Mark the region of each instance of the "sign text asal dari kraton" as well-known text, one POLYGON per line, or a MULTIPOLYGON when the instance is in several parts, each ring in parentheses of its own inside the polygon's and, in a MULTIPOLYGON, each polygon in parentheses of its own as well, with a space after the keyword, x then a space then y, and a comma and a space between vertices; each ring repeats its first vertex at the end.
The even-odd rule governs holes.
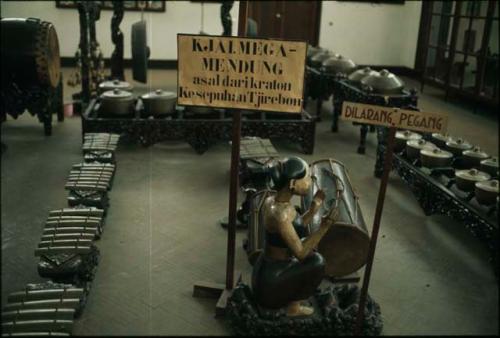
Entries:
POLYGON ((178 101, 180 105, 189 105, 289 112, 301 112, 303 99, 303 87, 306 46, 305 42, 208 36, 178 35, 178 56, 179 68, 178 101))

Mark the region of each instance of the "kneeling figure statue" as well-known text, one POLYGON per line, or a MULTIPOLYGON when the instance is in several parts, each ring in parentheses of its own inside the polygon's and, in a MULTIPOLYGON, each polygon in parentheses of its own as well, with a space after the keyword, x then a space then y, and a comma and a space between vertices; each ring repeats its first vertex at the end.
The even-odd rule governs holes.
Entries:
POLYGON ((321 225, 317 231, 304 238, 306 234, 306 228, 320 208, 325 198, 323 190, 318 190, 309 209, 304 214, 300 215, 291 202, 293 195, 305 195, 309 191, 312 181, 307 163, 299 157, 290 157, 279 162, 269 169, 269 175, 271 187, 278 192, 273 196, 269 196, 264 202, 262 209, 265 231, 265 246, 264 250, 255 263, 252 276, 252 287, 256 303, 265 308, 272 309, 286 308, 287 317, 311 315, 314 311, 313 307, 306 303, 306 299, 313 295, 324 277, 325 261, 321 254, 314 250, 335 220, 337 210, 333 208, 322 220, 321 225))

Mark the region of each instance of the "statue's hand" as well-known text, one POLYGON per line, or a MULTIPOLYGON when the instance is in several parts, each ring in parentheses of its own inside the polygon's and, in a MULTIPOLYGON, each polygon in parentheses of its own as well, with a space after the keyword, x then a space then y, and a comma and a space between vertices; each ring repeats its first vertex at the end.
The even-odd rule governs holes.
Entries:
POLYGON ((334 207, 336 208, 333 208, 326 214, 322 217, 321 226, 322 227, 328 227, 334 224, 338 217, 339 212, 338 207, 334 207))
POLYGON ((318 211, 324 201, 324 200, 326 196, 323 190, 318 190, 314 196, 312 202, 311 207, 313 208, 314 212, 318 211))

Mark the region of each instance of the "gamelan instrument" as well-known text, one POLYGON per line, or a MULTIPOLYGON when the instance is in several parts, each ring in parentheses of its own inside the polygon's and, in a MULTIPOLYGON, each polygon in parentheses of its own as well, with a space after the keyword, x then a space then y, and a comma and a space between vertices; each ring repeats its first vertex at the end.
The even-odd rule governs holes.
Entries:
POLYGON ((58 39, 56 31, 53 25, 48 22, 33 18, 3 18, 1 21, 1 49, 2 77, 3 81, 12 82, 23 88, 29 88, 33 86, 56 88, 59 84, 60 70, 60 60, 58 39))
POLYGON ((325 159, 314 162, 310 165, 311 176, 313 180, 309 193, 302 200, 302 210, 308 210, 316 192, 320 189, 325 192, 326 197, 321 208, 314 217, 310 225, 310 233, 317 231, 320 226, 322 217, 331 213, 332 208, 337 208, 337 216, 335 222, 324 236, 318 245, 318 252, 322 254, 326 261, 326 275, 333 277, 345 276, 355 272, 365 264, 367 259, 370 240, 358 201, 358 197, 353 189, 345 166, 340 162, 334 159, 325 159))

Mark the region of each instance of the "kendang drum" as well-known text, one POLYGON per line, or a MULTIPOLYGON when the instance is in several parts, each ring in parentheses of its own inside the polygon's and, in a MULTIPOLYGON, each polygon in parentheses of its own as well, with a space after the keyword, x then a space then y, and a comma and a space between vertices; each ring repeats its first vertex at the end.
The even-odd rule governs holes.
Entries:
POLYGON ((247 240, 245 249, 247 253, 248 259, 251 265, 254 265, 265 245, 265 226, 263 216, 261 212, 263 204, 266 198, 275 194, 277 192, 270 190, 262 190, 253 194, 250 203, 250 212, 248 224, 248 229, 247 240))
POLYGON ((313 183, 309 192, 302 200, 303 211, 308 209, 317 190, 322 189, 327 196, 321 210, 314 217, 310 226, 310 232, 316 231, 320 226, 322 216, 329 212, 331 208, 338 208, 337 220, 328 231, 318 245, 318 251, 326 260, 325 274, 331 277, 339 277, 348 275, 356 271, 366 264, 368 254, 370 238, 358 202, 358 198, 351 185, 345 166, 339 161, 332 159, 325 159, 313 162, 310 166, 313 183))
POLYGON ((28 88, 35 86, 54 88, 58 87, 60 76, 60 60, 58 39, 56 31, 54 27, 51 23, 32 18, 3 18, 1 21, 1 47, 0 51, 1 55, 2 83, 12 82, 23 88, 28 88))

